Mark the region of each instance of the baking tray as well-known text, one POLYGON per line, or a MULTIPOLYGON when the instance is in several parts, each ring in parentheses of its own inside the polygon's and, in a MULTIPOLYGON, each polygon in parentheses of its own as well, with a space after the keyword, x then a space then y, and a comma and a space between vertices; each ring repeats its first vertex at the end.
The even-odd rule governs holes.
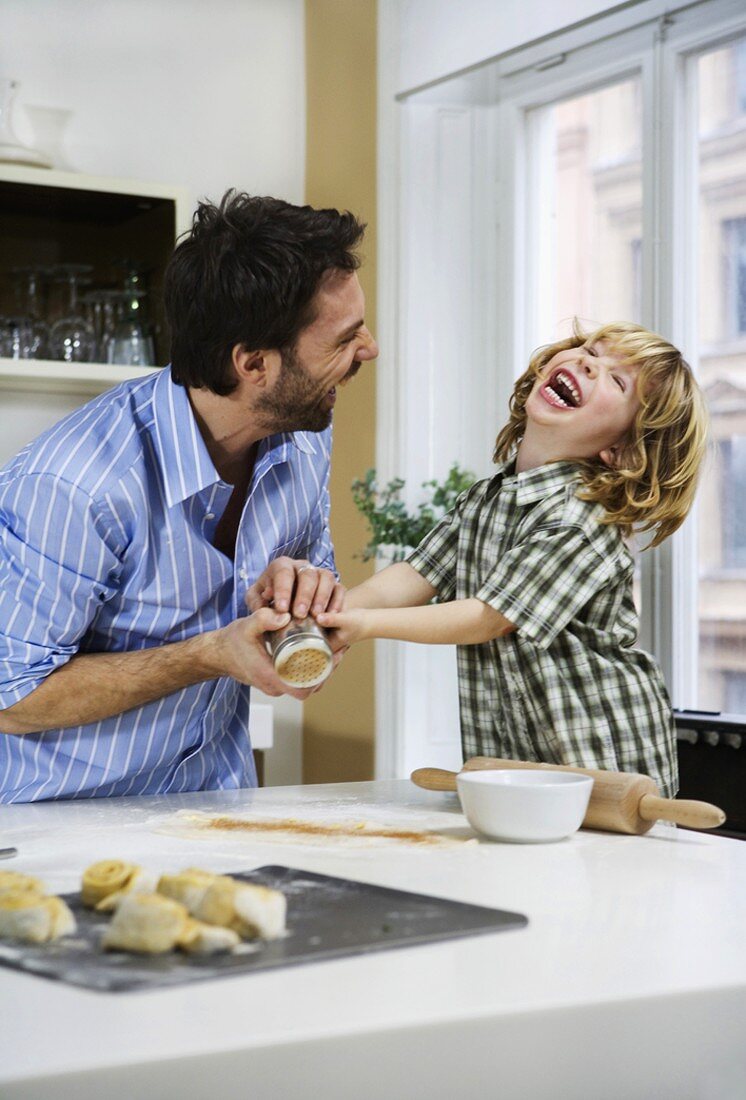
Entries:
POLYGON ((0 965, 98 991, 117 992, 166 988, 203 980, 467 936, 523 927, 529 922, 523 914, 483 907, 275 865, 233 874, 236 879, 280 889, 286 895, 288 935, 279 940, 242 944, 237 953, 198 958, 176 951, 160 956, 141 956, 115 951, 102 951, 98 944, 110 917, 82 907, 79 893, 64 895, 78 922, 77 934, 43 946, 0 942, 0 965))

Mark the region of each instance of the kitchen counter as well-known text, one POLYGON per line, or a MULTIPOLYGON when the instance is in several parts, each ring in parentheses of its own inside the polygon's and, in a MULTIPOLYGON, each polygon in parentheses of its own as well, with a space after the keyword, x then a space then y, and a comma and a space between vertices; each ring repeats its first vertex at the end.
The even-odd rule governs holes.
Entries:
POLYGON ((249 835, 214 833, 193 839, 169 829, 178 810, 352 821, 451 830, 456 837, 469 835, 455 795, 421 791, 405 780, 0 807, 0 846, 16 845, 20 854, 0 867, 39 874, 54 893, 76 890, 84 867, 98 858, 120 857, 163 871, 195 865, 226 873, 274 863, 524 913, 527 928, 201 982, 169 990, 113 994, 89 991, 0 967, 0 1095, 3 1099, 163 1097, 342 1098, 488 1097, 529 1100, 654 1100, 733 1100, 746 1094, 746 843, 658 825, 643 838, 583 831, 557 844, 517 845, 479 842, 432 848, 401 843, 276 843, 249 835))

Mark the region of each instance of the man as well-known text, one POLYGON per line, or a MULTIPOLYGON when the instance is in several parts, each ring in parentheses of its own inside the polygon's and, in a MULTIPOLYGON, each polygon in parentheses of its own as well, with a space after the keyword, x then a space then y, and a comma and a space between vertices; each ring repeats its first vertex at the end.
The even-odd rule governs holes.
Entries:
POLYGON ((219 206, 200 204, 189 236, 177 247, 166 272, 164 293, 172 340, 171 367, 114 388, 67 417, 23 450, 0 474, 0 735, 0 802, 243 787, 257 784, 248 730, 250 684, 273 696, 287 690, 276 677, 263 643, 263 632, 286 624, 288 603, 246 616, 245 593, 271 560, 282 558, 295 580, 294 614, 341 605, 328 526, 330 426, 337 388, 379 352, 366 325, 355 251, 365 229, 352 215, 228 192, 219 206))

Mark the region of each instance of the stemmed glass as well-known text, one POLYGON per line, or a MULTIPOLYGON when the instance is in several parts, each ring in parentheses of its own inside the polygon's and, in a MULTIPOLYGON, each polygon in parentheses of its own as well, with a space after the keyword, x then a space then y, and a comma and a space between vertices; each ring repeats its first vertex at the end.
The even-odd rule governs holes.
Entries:
POLYGON ((121 317, 123 292, 111 289, 91 290, 81 296, 81 300, 83 304, 86 317, 94 332, 95 348, 94 352, 95 362, 107 363, 109 344, 116 326, 121 317))
POLYGON ((118 293, 123 307, 122 314, 116 325, 108 343, 107 362, 111 364, 123 364, 135 366, 155 366, 155 357, 153 340, 147 331, 140 314, 140 304, 145 295, 145 291, 129 289, 118 293))
POLYGON ((92 266, 84 264, 63 264, 55 267, 58 280, 66 285, 68 298, 67 306, 61 318, 55 322, 50 331, 50 357, 70 362, 88 362, 92 360, 95 350, 95 337, 93 329, 82 314, 78 302, 78 290, 82 276, 92 270, 92 266))
POLYGON ((42 318, 43 311, 40 300, 40 283, 46 269, 34 267, 17 267, 9 271, 16 284, 16 296, 19 309, 18 315, 6 319, 4 333, 3 354, 9 357, 19 359, 42 359, 46 356, 49 337, 49 327, 42 318))

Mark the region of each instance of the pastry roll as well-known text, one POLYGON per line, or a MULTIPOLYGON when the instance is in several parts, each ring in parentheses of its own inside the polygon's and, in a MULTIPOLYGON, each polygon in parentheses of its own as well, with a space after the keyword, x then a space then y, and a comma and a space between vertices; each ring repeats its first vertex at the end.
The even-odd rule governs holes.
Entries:
POLYGON ((30 875, 15 871, 0 871, 0 895, 10 890, 25 890, 40 894, 44 894, 45 890, 44 886, 40 880, 30 875))
POLYGON ((26 889, 6 890, 0 897, 0 937, 9 938, 31 943, 44 943, 75 931, 75 918, 65 903, 60 897, 47 897, 26 889))
POLYGON ((177 902, 156 894, 127 894, 120 902, 102 940, 103 947, 147 954, 158 954, 172 950, 181 940, 187 928, 188 916, 186 908, 177 902))
POLYGON ((188 954, 203 955, 210 955, 231 950, 240 943, 240 936, 231 929, 214 925, 210 925, 190 918, 178 946, 188 954))
POLYGON ((155 892, 158 880, 157 874, 136 866, 125 886, 121 889, 107 895, 95 905, 96 912, 113 912, 118 906, 122 899, 129 894, 150 894, 155 892))
POLYGON ((216 876, 208 886, 203 896, 192 911, 192 915, 205 923, 226 927, 231 927, 235 917, 234 897, 237 885, 235 881, 228 876, 216 876))
POLYGON ((193 915, 207 923, 232 928, 244 939, 256 938, 271 939, 277 938, 285 933, 286 900, 282 892, 259 885, 238 882, 226 876, 221 876, 210 885, 193 915))
POLYGON ((195 868, 190 868, 175 874, 164 874, 159 877, 157 888, 157 893, 183 903, 192 915, 200 906, 209 887, 219 878, 223 877, 195 868))
POLYGON ((268 940, 279 938, 286 932, 286 898, 282 892, 257 884, 240 883, 237 887, 234 899, 235 919, 232 926, 245 939, 257 937, 268 940))
POLYGON ((51 922, 50 940, 54 940, 66 935, 74 933, 77 927, 74 915, 62 898, 55 896, 50 896, 45 899, 50 916, 51 922))
POLYGON ((116 859, 109 859, 99 861, 89 866, 83 873, 81 895, 83 904, 88 907, 93 908, 108 895, 122 890, 126 887, 134 873, 138 869, 136 865, 116 859))

